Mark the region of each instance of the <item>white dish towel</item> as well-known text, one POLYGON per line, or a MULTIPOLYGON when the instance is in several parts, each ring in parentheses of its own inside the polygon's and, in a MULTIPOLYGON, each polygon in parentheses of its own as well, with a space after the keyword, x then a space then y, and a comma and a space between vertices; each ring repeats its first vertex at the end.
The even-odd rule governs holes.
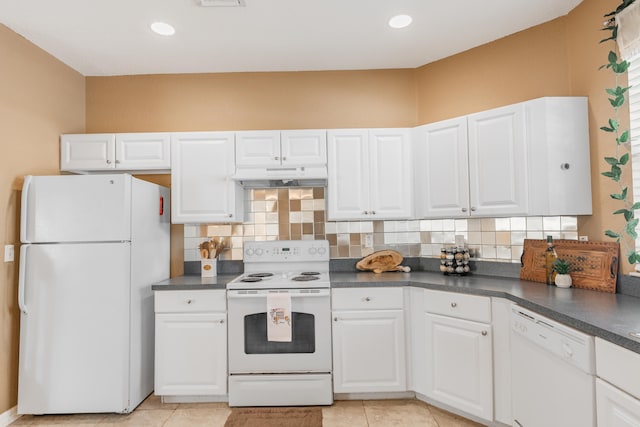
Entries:
POLYGON ((291 342, 292 338, 291 327, 292 323, 291 308, 291 295, 287 292, 268 292, 267 297, 267 340, 277 342, 291 342))

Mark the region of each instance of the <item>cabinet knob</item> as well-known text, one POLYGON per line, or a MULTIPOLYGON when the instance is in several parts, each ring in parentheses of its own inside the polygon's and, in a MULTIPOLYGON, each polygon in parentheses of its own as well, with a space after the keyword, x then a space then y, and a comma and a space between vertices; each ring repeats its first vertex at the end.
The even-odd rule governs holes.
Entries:
POLYGON ((570 168, 570 164, 568 163, 562 163, 560 166, 561 170, 569 170, 570 168))
POLYGON ((370 302, 371 300, 371 298, 369 297, 365 297, 363 300, 367 302, 370 302))
POLYGON ((288 160, 287 159, 286 155, 285 157, 282 157, 283 162, 284 161, 288 160))
POLYGON ((452 309, 453 308, 457 307, 457 303, 456 302, 452 302, 451 305, 452 309))
POLYGON ((338 318, 336 317, 335 316, 333 320, 336 322, 338 321, 338 318))
POLYGON ((374 215, 377 213, 374 211, 369 212, 373 215, 374 215))
POLYGON ((464 207, 460 210, 463 212, 467 212, 467 208, 464 208, 464 207))
POLYGON ((471 207, 471 211, 476 211, 476 207, 471 207))
POLYGON ((233 217, 233 214, 229 213, 231 214, 228 214, 229 219, 230 218, 233 217))
POLYGON ((187 304, 192 304, 193 300, 189 299, 187 300, 186 301, 187 304))
POLYGON ((224 318, 223 320, 222 318, 219 322, 220 324, 224 324, 225 322, 224 318))
POLYGON ((108 164, 111 164, 111 160, 106 160, 107 165, 108 164))
POLYGON ((368 215, 369 212, 368 211, 364 211, 363 213, 364 215, 368 215))
POLYGON ((485 330, 484 330, 481 332, 482 336, 485 336, 489 333, 485 330))
POLYGON ((274 156, 274 160, 279 160, 279 157, 278 156, 274 156))

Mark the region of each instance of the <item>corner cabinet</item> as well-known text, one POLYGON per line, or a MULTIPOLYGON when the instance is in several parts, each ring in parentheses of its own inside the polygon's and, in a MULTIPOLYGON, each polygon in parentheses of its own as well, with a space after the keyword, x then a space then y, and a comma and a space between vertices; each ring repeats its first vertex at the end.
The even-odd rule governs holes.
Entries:
POLYGON ((410 133, 408 129, 356 129, 334 130, 328 132, 328 220, 374 220, 411 218, 413 214, 412 182, 413 178, 411 160, 410 133))
POLYGON ((583 97, 546 97, 414 128, 413 141, 415 154, 417 218, 524 215, 575 215, 592 214, 591 197, 587 99, 583 97))
POLYGON ((333 380, 335 393, 400 392, 406 391, 406 375, 403 302, 403 290, 399 288, 349 288, 351 289, 332 289, 333 323, 333 380))
POLYGON ((426 350, 426 370, 425 393, 427 397, 486 420, 493 421, 493 365, 491 311, 490 298, 438 291, 424 290, 426 350))
POLYGON ((182 291, 164 290, 155 292, 155 394, 167 398, 180 397, 187 400, 201 400, 215 396, 224 397, 227 393, 227 345, 226 298, 224 290, 210 290, 182 291))
POLYGON ((78 172, 109 171, 162 172, 166 173, 171 169, 170 152, 170 133, 123 133, 121 134, 65 134, 61 136, 61 148, 60 167, 62 171, 78 172))
POLYGON ((196 132, 192 133, 172 133, 172 223, 218 223, 243 222, 243 205, 242 188, 232 178, 235 171, 234 132, 196 132))

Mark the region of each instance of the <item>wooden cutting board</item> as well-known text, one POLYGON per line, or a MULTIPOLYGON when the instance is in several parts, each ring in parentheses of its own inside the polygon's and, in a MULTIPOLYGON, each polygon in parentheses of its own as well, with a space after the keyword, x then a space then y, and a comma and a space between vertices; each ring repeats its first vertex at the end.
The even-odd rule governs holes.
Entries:
POLYGON ((390 271, 400 271, 409 272, 411 268, 407 267, 401 266, 403 259, 402 255, 396 251, 390 250, 381 250, 373 253, 361 259, 356 265, 356 269, 363 271, 372 271, 375 273, 380 273, 390 271))
MULTIPOLYGON (((572 287, 614 293, 616 289, 619 255, 619 244, 615 242, 584 242, 573 240, 554 240, 557 256, 571 264, 571 275, 573 283, 572 287)), ((520 279, 538 282, 546 283, 545 257, 544 253, 547 247, 546 240, 525 239, 521 263, 520 279)))

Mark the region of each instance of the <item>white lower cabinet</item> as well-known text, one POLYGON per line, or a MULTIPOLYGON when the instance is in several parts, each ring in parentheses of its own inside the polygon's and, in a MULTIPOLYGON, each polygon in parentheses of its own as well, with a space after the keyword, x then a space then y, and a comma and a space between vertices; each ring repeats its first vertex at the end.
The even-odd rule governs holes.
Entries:
POLYGON ((640 400, 626 393, 606 382, 598 378, 596 381, 596 391, 597 423, 598 427, 640 427, 640 400))
POLYGON ((426 370, 425 395, 429 398, 485 420, 493 421, 493 364, 492 335, 490 298, 427 290, 424 296, 425 314, 426 370))
POLYGON ((640 368, 640 355, 624 348, 596 337, 596 372, 598 377, 596 381, 596 403, 597 423, 598 427, 640 427, 640 368))
POLYGON ((403 288, 385 289, 351 288, 332 290, 333 310, 333 357, 334 393, 399 392, 406 391, 406 374, 404 328, 404 313, 402 305, 403 288))
POLYGON ((163 396, 189 396, 193 397, 222 396, 227 395, 227 334, 225 290, 199 290, 197 291, 156 291, 155 299, 155 394, 163 396))

